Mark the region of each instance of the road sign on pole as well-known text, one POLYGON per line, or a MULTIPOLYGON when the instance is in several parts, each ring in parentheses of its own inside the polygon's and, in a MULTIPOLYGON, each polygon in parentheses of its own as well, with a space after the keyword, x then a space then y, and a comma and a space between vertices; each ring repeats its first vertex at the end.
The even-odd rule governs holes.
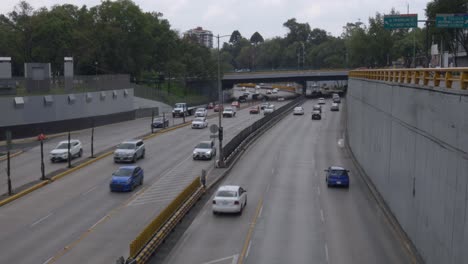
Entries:
POLYGON ((384 18, 384 28, 387 29, 393 29, 412 28, 416 28, 417 26, 418 19, 417 14, 404 14, 402 15, 385 15, 384 18))
POLYGON ((436 27, 439 28, 468 28, 468 14, 436 14, 436 27))

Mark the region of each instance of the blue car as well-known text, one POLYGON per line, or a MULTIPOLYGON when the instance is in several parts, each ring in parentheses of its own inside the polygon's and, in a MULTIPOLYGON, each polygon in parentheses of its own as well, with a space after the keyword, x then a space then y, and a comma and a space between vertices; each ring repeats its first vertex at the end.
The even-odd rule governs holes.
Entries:
POLYGON ((325 170, 326 174, 326 179, 327 185, 328 187, 335 186, 342 186, 348 188, 350 183, 350 181, 348 173, 349 171, 341 167, 336 166, 332 166, 325 170))
POLYGON ((110 183, 110 192, 119 191, 132 191, 137 186, 143 184, 144 176, 143 169, 137 166, 122 166, 116 171, 112 174, 112 179, 110 183))

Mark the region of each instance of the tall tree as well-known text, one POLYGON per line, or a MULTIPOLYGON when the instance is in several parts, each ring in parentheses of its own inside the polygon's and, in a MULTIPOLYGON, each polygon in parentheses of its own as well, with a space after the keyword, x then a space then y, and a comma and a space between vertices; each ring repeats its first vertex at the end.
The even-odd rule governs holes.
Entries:
POLYGON ((229 43, 230 41, 230 43, 235 45, 235 44, 239 43, 239 42, 242 38, 242 36, 238 30, 234 30, 236 31, 233 31, 230 37, 229 43))

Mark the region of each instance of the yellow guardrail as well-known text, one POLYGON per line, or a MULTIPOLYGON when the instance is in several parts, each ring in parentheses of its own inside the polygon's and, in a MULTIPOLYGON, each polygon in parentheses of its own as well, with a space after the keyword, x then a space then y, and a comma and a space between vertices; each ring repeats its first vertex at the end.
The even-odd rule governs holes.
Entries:
POLYGON ((460 89, 464 90, 468 89, 468 68, 413 68, 411 69, 376 69, 354 70, 349 72, 349 77, 354 78, 362 78, 374 80, 388 81, 388 82, 412 84, 439 87, 453 88, 453 84, 459 84, 460 89))
POLYGON ((199 177, 196 177, 193 182, 188 185, 166 208, 149 224, 145 227, 141 233, 130 243, 130 257, 135 258, 138 254, 159 230, 184 203, 201 185, 199 177))

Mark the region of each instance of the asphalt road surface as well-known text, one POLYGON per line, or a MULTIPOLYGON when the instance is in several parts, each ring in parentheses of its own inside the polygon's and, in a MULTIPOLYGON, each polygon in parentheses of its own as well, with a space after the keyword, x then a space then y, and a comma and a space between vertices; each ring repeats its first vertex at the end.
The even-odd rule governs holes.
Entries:
MULTIPOLYGON (((210 169, 215 161, 192 161, 192 150, 198 142, 209 139, 210 134, 209 129, 196 130, 189 127, 185 127, 156 136, 146 141, 146 158, 137 162, 145 171, 145 184, 131 193, 111 193, 108 186, 112 172, 121 165, 114 164, 112 156, 104 158, 26 196, 0 208, 0 225, 3 229, 0 233, 0 255, 3 263, 114 263, 118 256, 128 256, 129 244, 144 227, 184 188, 204 169, 210 169)), ((225 130, 225 143, 241 130, 264 115, 250 115, 247 109, 239 110, 236 118, 223 118, 225 130)), ((218 123, 217 118, 209 119, 209 124, 218 123)), ((117 138, 119 133, 117 127, 113 134, 117 138)), ((274 103, 279 106, 288 101, 274 103)), ((121 140, 114 140, 113 145, 117 144, 121 140)))
POLYGON ((411 263, 411 258, 404 248, 402 242, 391 228, 357 172, 343 144, 344 130, 343 124, 344 112, 329 112, 330 100, 324 108, 322 121, 311 120, 311 111, 315 100, 310 100, 303 104, 306 111, 305 116, 287 116, 255 142, 240 159, 228 176, 221 184, 236 184, 247 188, 248 204, 242 215, 213 215, 211 208, 211 198, 206 204, 172 249, 164 259, 164 263, 179 264, 191 263, 195 264, 262 263, 274 264, 295 263, 344 263, 372 264, 379 263, 411 263), (340 165, 351 170, 351 184, 349 189, 326 188, 324 170, 331 165, 340 165))

